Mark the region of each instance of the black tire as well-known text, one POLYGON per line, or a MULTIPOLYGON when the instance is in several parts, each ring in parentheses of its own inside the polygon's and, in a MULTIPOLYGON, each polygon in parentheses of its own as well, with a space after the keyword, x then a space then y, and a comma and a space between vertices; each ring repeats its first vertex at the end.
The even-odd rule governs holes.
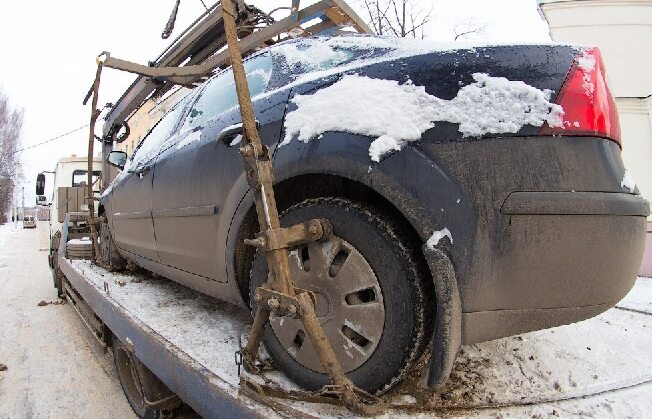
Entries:
POLYGON ((151 388, 152 386, 164 389, 165 395, 174 395, 132 354, 119 338, 113 335, 112 340, 112 344, 114 363, 120 384, 127 399, 134 412, 139 418, 152 419, 167 418, 174 417, 175 412, 181 403, 176 397, 168 409, 158 409, 151 406, 146 402, 145 394, 143 389, 147 387, 151 388))
POLYGON ((125 269, 127 262, 119 253, 114 241, 106 219, 100 223, 100 240, 99 247, 100 249, 102 262, 112 270, 121 270, 125 269))
MULTIPOLYGON (((285 227, 315 218, 326 218, 333 224, 333 235, 351 245, 365 258, 376 277, 381 290, 384 309, 384 324, 380 338, 373 352, 361 365, 347 372, 347 376, 359 387, 377 394, 383 393, 404 378, 421 355, 431 335, 432 323, 435 311, 431 285, 423 263, 418 254, 419 243, 412 243, 405 238, 403 226, 382 215, 363 204, 340 198, 318 198, 304 201, 283 212, 281 223, 285 227)), ((272 327, 268 324, 263 335, 263 342, 276 365, 292 380, 304 388, 315 390, 330 382, 326 375, 306 367, 295 359, 282 345, 272 327)), ((258 250, 252 264, 250 294, 267 279, 267 267, 263 253, 258 250)))

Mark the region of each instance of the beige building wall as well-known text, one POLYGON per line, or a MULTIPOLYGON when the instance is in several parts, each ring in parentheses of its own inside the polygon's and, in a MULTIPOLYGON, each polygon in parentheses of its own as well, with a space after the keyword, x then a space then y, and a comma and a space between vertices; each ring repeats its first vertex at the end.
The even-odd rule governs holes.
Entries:
MULTIPOLYGON (((623 159, 628 169, 633 175, 641 192, 648 200, 652 200, 652 96, 644 99, 634 98, 620 98, 616 100, 619 112, 623 141, 623 159)), ((652 222, 652 215, 648 220, 652 222)))

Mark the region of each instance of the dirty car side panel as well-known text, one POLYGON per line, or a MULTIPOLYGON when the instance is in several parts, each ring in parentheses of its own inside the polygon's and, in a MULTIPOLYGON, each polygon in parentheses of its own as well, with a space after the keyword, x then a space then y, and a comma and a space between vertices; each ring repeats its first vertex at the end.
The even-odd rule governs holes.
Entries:
MULTIPOLYGON (((215 296, 215 291, 210 289, 212 281, 225 282, 227 278, 223 260, 218 255, 223 254, 225 245, 220 237, 225 237, 232 214, 224 212, 231 191, 241 180, 244 167, 238 149, 241 144, 229 145, 215 140, 223 128, 240 122, 239 109, 233 109, 210 121, 203 129, 199 140, 180 149, 173 147, 160 157, 155 169, 154 196, 154 219, 158 249, 164 264, 204 278, 195 282, 195 288, 200 284, 203 291, 215 296), (211 213, 180 216, 171 211, 186 208, 200 209, 208 207, 215 210, 211 213)), ((264 143, 271 145, 278 141, 288 91, 281 91, 263 99, 254 101, 256 116, 261 124, 260 133, 264 143)))
POLYGON ((453 244, 444 238, 441 243, 455 265, 462 304, 465 342, 474 342, 571 322, 590 317, 613 305, 629 291, 635 278, 643 247, 646 208, 622 190, 620 184, 624 171, 617 144, 598 138, 507 137, 472 141, 419 145, 396 154, 385 160, 365 178, 374 188, 397 205, 425 241, 430 231, 448 227, 452 234, 453 244), (565 191, 569 195, 589 192, 592 200, 596 193, 607 194, 606 201, 618 197, 626 204, 606 206, 598 214, 594 206, 587 206, 588 213, 578 212, 574 199, 560 195, 561 201, 551 205, 557 209, 556 214, 501 214, 504 201, 515 191, 565 191), (451 182, 459 189, 462 199, 458 205, 449 194, 437 190, 449 188, 447 182, 451 182), (412 171, 419 159, 432 166, 431 171, 412 171), (443 184, 437 172, 447 173, 443 184))

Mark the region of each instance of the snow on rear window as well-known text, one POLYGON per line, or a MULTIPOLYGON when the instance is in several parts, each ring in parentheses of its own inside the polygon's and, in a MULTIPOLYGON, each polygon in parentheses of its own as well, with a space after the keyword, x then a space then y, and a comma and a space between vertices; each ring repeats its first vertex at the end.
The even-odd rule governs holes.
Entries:
POLYGON ((459 124, 459 131, 466 137, 479 137, 486 134, 516 133, 525 125, 541 126, 546 122, 552 127, 562 127, 563 111, 561 106, 550 102, 552 91, 538 89, 519 81, 513 81, 500 77, 492 77, 483 73, 474 73, 475 82, 461 88, 455 98, 447 100, 428 94, 423 86, 417 86, 409 82, 404 84, 391 80, 374 79, 357 75, 347 75, 337 82, 310 95, 297 95, 292 99, 298 108, 287 114, 285 122, 285 137, 281 145, 287 145, 295 136, 299 141, 306 142, 326 132, 337 131, 376 137, 369 149, 370 159, 378 162, 382 156, 392 151, 399 151, 406 143, 419 140, 424 132, 435 126, 435 122, 444 121, 459 124))
POLYGON ((385 60, 394 59, 439 51, 446 51, 458 49, 473 49, 471 45, 460 43, 446 43, 390 37, 350 36, 340 36, 336 37, 318 37, 278 44, 274 49, 284 56, 289 66, 294 67, 305 73, 332 69, 343 65, 369 63, 370 60, 379 59, 385 60))
POLYGON ((355 56, 353 52, 332 46, 325 42, 312 42, 306 43, 300 42, 296 42, 279 46, 278 50, 283 54, 288 65, 292 67, 300 66, 305 71, 321 70, 335 67, 344 63, 351 61, 355 56))

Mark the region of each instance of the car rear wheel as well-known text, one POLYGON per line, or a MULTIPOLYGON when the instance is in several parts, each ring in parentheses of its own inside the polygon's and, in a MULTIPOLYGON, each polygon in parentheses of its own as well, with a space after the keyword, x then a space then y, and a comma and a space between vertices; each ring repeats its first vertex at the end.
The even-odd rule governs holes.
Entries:
MULTIPOLYGON (((325 242, 315 242, 290 250, 290 265, 293 279, 297 287, 314 291, 316 298, 316 313, 346 374, 357 386, 380 394, 403 378, 420 355, 430 334, 433 312, 431 290, 413 244, 403 237, 401 228, 388 217, 379 215, 365 205, 340 198, 319 198, 308 200, 293 206, 282 214, 281 225, 288 226, 315 218, 327 218, 333 225, 333 236, 325 242)), ((330 382, 299 319, 277 317, 273 313, 262 338, 273 361, 294 381, 307 389, 317 389, 330 382)), ((269 277, 263 252, 257 251, 251 271, 250 294, 269 277)))

